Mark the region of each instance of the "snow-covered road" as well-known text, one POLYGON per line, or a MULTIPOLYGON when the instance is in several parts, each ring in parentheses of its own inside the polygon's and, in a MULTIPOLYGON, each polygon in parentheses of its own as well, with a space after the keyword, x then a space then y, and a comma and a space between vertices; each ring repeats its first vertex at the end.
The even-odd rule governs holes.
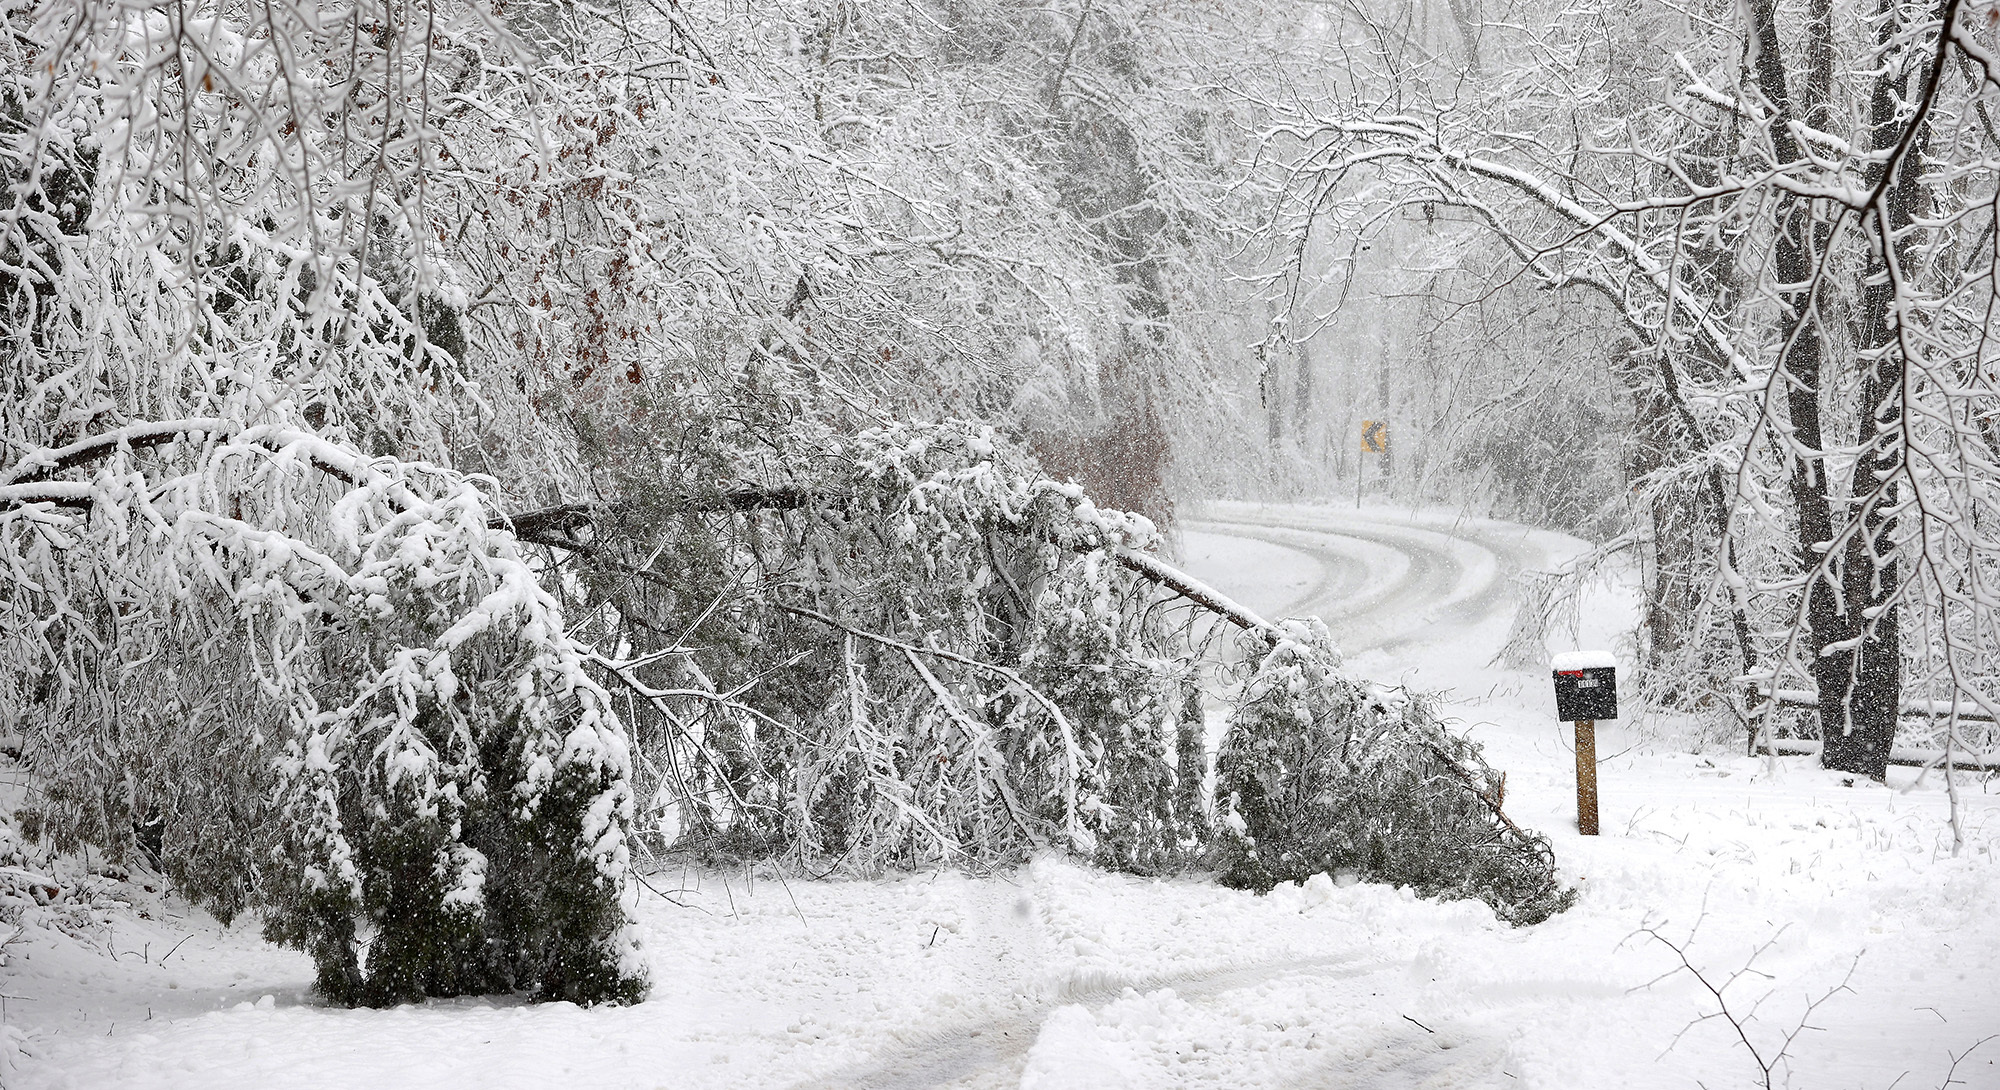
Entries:
MULTIPOLYGON (((1156 880, 1101 873, 1055 857, 999 874, 934 873, 815 884, 739 870, 656 873, 638 901, 656 981, 654 999, 624 1010, 470 1000, 380 1011, 327 1010, 308 1002, 304 961, 259 943, 251 921, 225 929, 171 901, 139 899, 148 917, 121 920, 108 958, 83 945, 12 947, 9 1023, 31 1029, 32 1060, 3 1079, 7 1087, 335 1087, 1009 1088, 1292 1087, 1575 1090, 1763 1086, 1759 1067, 1705 989, 1646 928, 1674 942, 1718 985, 1738 974, 1723 992, 1766 1060, 1785 1052, 1772 1084, 1832 1090, 1941 1087, 1956 1055, 2000 1028, 2000 797, 1992 783, 1962 782, 1968 845, 1953 859, 1940 784, 1850 785, 1798 758, 1769 763, 1608 724, 1601 738, 1604 836, 1576 835, 1565 734, 1552 719, 1547 675, 1488 666, 1509 624, 1508 575, 1561 560, 1582 543, 1503 524, 1388 511, 1222 506, 1185 533, 1187 563, 1198 574, 1271 616, 1323 611, 1357 674, 1453 692, 1448 709, 1508 775, 1508 811, 1546 833, 1581 897, 1574 909, 1532 929, 1506 928, 1480 903, 1424 903, 1396 889, 1318 880, 1258 898, 1197 877, 1156 880)), ((1613 585, 1587 600, 1584 642, 1605 645, 1630 616, 1626 592, 1613 585)), ((2000 1040, 1961 1061, 1955 1086, 2000 1089, 2000 1040)))
POLYGON ((1581 544, 1563 536, 1483 519, 1463 519, 1373 507, 1362 509, 1216 504, 1206 519, 1189 521, 1183 533, 1185 562, 1193 573, 1269 616, 1315 615, 1324 619, 1347 654, 1431 643, 1462 644, 1466 627, 1511 616, 1508 580, 1521 570, 1548 568, 1577 551, 1581 544))

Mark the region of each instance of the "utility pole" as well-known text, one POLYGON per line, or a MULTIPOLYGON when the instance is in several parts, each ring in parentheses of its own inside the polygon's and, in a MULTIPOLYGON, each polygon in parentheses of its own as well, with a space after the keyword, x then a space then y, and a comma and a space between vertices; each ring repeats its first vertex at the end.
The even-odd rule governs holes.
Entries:
MULTIPOLYGON (((1385 353, 1381 360, 1378 370, 1378 405, 1385 418, 1380 422, 1386 430, 1386 417, 1391 407, 1390 356, 1385 353)), ((1393 455, 1390 451, 1385 437, 1382 447, 1382 479, 1386 496, 1393 488, 1393 455)))

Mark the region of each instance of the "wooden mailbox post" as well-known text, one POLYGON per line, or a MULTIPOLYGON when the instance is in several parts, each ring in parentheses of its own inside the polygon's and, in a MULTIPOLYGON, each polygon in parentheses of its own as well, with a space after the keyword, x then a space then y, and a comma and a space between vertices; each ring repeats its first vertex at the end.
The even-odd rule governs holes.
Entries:
POLYGON ((1599 835, 1595 740, 1595 721, 1618 718, 1614 657, 1607 651, 1580 651, 1556 655, 1552 664, 1558 718, 1574 723, 1578 821, 1581 835, 1599 835))

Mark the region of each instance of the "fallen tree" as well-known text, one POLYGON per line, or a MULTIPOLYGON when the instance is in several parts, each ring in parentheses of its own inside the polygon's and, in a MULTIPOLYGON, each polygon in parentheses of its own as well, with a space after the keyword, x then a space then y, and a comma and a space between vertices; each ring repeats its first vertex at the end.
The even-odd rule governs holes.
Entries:
MULTIPOLYGON (((1182 708, 1175 731, 1130 739, 1132 709, 1171 709, 1173 698, 1145 688, 1081 694, 1068 674, 1051 677, 1037 647, 961 640, 959 634, 854 619, 859 603, 840 595, 811 609, 773 596, 766 603, 774 613, 812 621, 844 639, 892 651, 883 668, 912 676, 860 685, 870 692, 892 684, 937 701, 945 726, 960 730, 978 759, 971 764, 1008 819, 992 824, 1021 833, 1023 842, 983 841, 986 850, 1016 851, 1050 842, 1094 845, 1137 827, 1180 830, 1172 837, 1097 855, 1105 864, 1149 870, 1168 860, 1220 860, 1231 883, 1259 888, 1333 869, 1416 887, 1428 894, 1481 897, 1514 922, 1536 922, 1566 904, 1546 841, 1516 826, 1503 812, 1502 779, 1483 763, 1477 747, 1443 730, 1423 698, 1378 692, 1347 678, 1325 630, 1268 621, 1149 552, 1150 526, 1097 509, 1073 489, 1035 478, 1033 467, 1013 460, 987 430, 949 424, 863 440, 924 450, 922 471, 900 478, 910 500, 880 509, 874 481, 849 479, 761 488, 734 484, 705 498, 680 492, 668 504, 678 517, 713 531, 718 516, 738 533, 750 524, 798 526, 802 552, 817 519, 845 524, 869 511, 895 525, 921 512, 952 514, 934 540, 969 543, 961 555, 980 559, 963 580, 992 589, 973 612, 972 631, 1006 631, 1008 613, 1040 602, 1115 599, 1127 604, 1092 620, 1090 645, 1097 677, 1137 679, 1157 669, 1161 658, 1199 659, 1214 630, 1184 624, 1173 630, 1131 621, 1178 609, 1213 617, 1240 630, 1245 652, 1229 679, 1238 694, 1222 748, 1217 799, 1172 804, 1172 790, 1108 806, 1118 819, 1063 828, 1038 827, 1018 800, 1035 794, 983 740, 1020 729, 1019 718, 986 725, 967 713, 1002 692, 1014 703, 1010 715, 1040 715, 1054 730, 1050 753, 1141 751, 1123 774, 1143 778, 1167 763, 1142 754, 1182 753, 1173 775, 1190 785, 1200 769, 1194 736, 1199 708, 1182 708), (963 489, 968 480, 1016 482, 1005 495, 963 489), (1210 811, 1224 815, 1220 840, 1204 829, 1210 811)), ((657 554, 659 541, 624 542, 638 500, 543 508, 512 519, 515 532, 602 568, 610 554, 657 554)), ((1108 809, 1086 775, 1063 804, 1101 815, 1108 809)), ((662 573, 626 566, 626 574, 658 583, 662 573)), ((827 699, 845 710, 851 702, 837 692, 827 699)), ((899 455, 892 462, 906 471, 916 465, 899 455)))
POLYGON ((1345 677, 1324 630, 1269 622, 1161 560, 1146 520, 1095 508, 1075 486, 1050 481, 991 428, 959 421, 878 429, 841 441, 844 456, 815 481, 656 488, 645 495, 503 517, 477 482, 443 470, 360 456, 305 430, 204 419, 133 427, 25 455, 0 474, 0 659, 11 728, 47 789, 29 824, 61 843, 96 842, 115 857, 150 853, 191 895, 224 915, 259 908, 272 937, 313 953, 328 997, 358 1003, 504 989, 583 1001, 636 998, 645 987, 617 901, 635 852, 786 859, 814 873, 935 865, 1000 865, 1052 848, 1148 874, 1225 858, 1232 883, 1259 886, 1342 868, 1440 895, 1482 897, 1506 920, 1532 923, 1564 904, 1544 843, 1504 817, 1498 779, 1416 699, 1392 700, 1345 677), (1205 791, 1203 670, 1243 682, 1220 760, 1221 805, 1205 791), (1221 630, 1206 617, 1240 629, 1249 655, 1234 667, 1206 656, 1221 630))

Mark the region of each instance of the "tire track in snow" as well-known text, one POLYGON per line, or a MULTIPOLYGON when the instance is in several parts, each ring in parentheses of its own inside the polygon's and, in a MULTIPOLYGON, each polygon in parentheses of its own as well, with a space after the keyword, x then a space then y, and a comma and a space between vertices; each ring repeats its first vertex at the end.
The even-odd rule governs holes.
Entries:
MULTIPOLYGON (((1377 649, 1391 651, 1427 641, 1441 624, 1459 628, 1501 616, 1511 609, 1511 578, 1522 570, 1545 566, 1550 556, 1519 533, 1473 521, 1446 528, 1377 511, 1342 512, 1336 509, 1224 505, 1217 518, 1187 522, 1190 534, 1257 541, 1303 554, 1319 564, 1323 574, 1309 593, 1285 596, 1287 600, 1250 602, 1273 616, 1317 615, 1327 623, 1337 645, 1349 655, 1377 649)), ((1243 580, 1245 574, 1195 567, 1196 576, 1226 585, 1243 580)))
POLYGON ((920 1014, 866 1046, 869 1055, 790 1081, 788 1090, 992 1090, 1033 1085, 1040 1090, 1125 1090, 1170 1086, 1281 1086, 1466 1088, 1491 1086, 1507 1048, 1489 1032, 1451 1030, 1449 1038, 1401 1017, 1412 1000, 1424 949, 1367 925, 1299 935, 1307 945, 1220 933, 1206 925, 1227 916, 1208 898, 1116 923, 1119 898, 1098 882, 1078 882, 1068 865, 1043 860, 1019 872, 1028 880, 1017 892, 966 889, 963 964, 989 965, 992 971, 963 979, 973 992, 938 996, 933 1017, 920 1014), (1092 1067, 1106 1063, 1117 1077, 1097 1078, 1092 1067))
POLYGON ((1026 1058, 1048 1016, 1061 1007, 1081 1005, 1095 1012, 1131 991, 1143 994, 1169 988, 1184 1001, 1209 1001, 1237 990, 1292 976, 1311 976, 1319 980, 1358 978, 1404 965, 1400 962, 1357 963, 1360 959, 1350 954, 1301 958, 1288 958, 1244 966, 1230 966, 1173 974, 1108 975, 1089 987, 1059 989, 1053 997, 1016 996, 1022 1007, 1015 1012, 916 1035, 903 1050, 845 1070, 825 1073, 794 1083, 791 1090, 933 1090, 939 1088, 1012 1087, 1018 1085, 1026 1058))

